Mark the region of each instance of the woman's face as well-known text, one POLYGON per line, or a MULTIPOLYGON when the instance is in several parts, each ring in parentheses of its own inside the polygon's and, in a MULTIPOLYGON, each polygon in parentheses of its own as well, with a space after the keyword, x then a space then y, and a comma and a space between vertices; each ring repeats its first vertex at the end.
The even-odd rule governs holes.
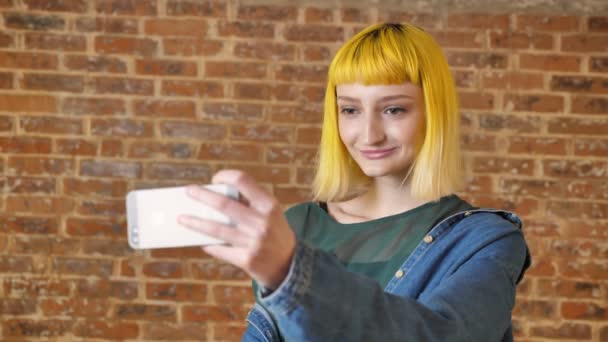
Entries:
POLYGON ((420 87, 409 83, 405 83, 397 85, 372 85, 368 86, 358 83, 342 84, 336 87, 338 114, 339 131, 341 139, 352 157, 368 177, 397 177, 400 181, 406 175, 423 136, 424 118, 424 106, 420 87))

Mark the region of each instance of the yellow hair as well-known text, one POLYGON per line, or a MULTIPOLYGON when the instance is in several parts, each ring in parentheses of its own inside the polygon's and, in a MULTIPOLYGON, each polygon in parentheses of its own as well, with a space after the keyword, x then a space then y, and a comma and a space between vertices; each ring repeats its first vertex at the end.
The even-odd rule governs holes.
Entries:
POLYGON ((338 201, 346 199, 352 192, 366 186, 370 181, 351 157, 339 136, 336 94, 336 86, 340 84, 361 83, 365 85, 382 84, 400 84, 409 82, 420 87, 424 98, 425 118, 423 139, 408 174, 411 182, 411 196, 421 200, 434 200, 457 191, 463 183, 463 169, 460 150, 459 135, 460 120, 457 96, 452 76, 442 50, 433 38, 421 29, 409 24, 375 24, 358 33, 341 47, 330 65, 324 107, 324 115, 317 169, 313 183, 313 196, 316 201, 338 201))

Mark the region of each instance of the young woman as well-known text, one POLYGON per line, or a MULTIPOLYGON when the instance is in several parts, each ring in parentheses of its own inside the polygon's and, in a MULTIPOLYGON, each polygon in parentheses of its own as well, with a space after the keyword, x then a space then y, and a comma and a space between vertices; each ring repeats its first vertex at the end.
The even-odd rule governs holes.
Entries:
POLYGON ((237 170, 222 170, 213 177, 213 183, 233 184, 245 198, 240 203, 194 185, 188 189, 191 196, 227 214, 237 223, 235 228, 192 217, 184 217, 179 221, 185 226, 226 241, 225 245, 203 247, 207 253, 242 268, 254 279, 256 304, 248 316, 249 325, 242 339, 247 341, 512 341, 511 314, 515 301, 515 290, 530 262, 519 218, 512 213, 499 210, 474 208, 454 194, 463 182, 459 140, 459 117, 454 84, 443 53, 432 37, 417 27, 406 24, 376 24, 360 32, 339 50, 329 69, 324 118, 316 177, 314 183, 314 201, 297 205, 282 213, 276 199, 261 188, 251 177, 237 170))

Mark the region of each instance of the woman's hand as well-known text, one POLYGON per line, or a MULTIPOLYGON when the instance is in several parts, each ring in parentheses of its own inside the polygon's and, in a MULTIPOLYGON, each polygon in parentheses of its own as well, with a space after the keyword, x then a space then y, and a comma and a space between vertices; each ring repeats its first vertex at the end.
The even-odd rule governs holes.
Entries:
POLYGON ((235 170, 223 170, 216 173, 212 179, 212 184, 227 184, 235 186, 243 199, 238 201, 199 186, 189 186, 187 191, 191 197, 227 215, 237 226, 232 226, 196 217, 183 215, 178 218, 178 222, 186 227, 216 238, 225 241, 227 245, 213 245, 201 247, 208 254, 237 266, 246 272, 261 285, 272 290, 276 289, 287 275, 296 246, 296 237, 284 216, 282 209, 276 199, 261 188, 254 179, 241 171, 235 170))

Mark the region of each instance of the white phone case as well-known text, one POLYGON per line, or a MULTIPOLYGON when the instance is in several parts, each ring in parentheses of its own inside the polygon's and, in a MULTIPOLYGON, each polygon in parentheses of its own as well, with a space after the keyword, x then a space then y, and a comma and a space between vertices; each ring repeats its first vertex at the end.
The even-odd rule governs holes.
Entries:
MULTIPOLYGON (((232 224, 227 216, 189 197, 184 186, 163 188, 134 190, 128 193, 126 197, 126 202, 128 229, 128 243, 134 249, 148 249, 193 246, 198 246, 223 243, 224 242, 184 227, 177 222, 177 217, 182 214, 190 215, 212 220, 227 224, 232 224)), ((204 187, 238 200, 238 191, 232 186, 220 184, 212 184, 204 187)))

